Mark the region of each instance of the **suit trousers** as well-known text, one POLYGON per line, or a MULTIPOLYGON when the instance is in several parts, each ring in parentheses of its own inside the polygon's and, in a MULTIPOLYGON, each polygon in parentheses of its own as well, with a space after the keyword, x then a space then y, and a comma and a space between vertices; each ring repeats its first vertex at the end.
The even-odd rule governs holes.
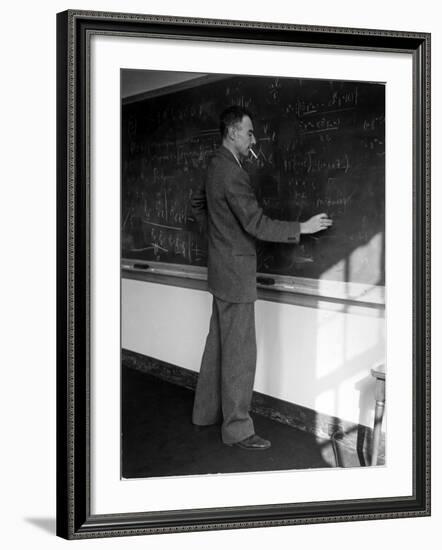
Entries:
POLYGON ((209 425, 222 422, 221 435, 224 443, 231 444, 242 440, 254 434, 253 422, 249 413, 252 397, 257 357, 255 325, 254 302, 244 303, 230 303, 214 297, 210 325, 203 356, 195 396, 192 422, 197 425, 209 425))

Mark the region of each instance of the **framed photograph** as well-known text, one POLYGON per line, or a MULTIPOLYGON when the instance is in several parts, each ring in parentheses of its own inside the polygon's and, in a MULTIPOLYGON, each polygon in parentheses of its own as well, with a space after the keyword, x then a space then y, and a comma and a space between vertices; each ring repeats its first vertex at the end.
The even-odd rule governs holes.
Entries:
POLYGON ((57 287, 57 535, 69 539, 423 516, 430 514, 430 41, 428 33, 321 27, 68 10, 57 15, 57 287))

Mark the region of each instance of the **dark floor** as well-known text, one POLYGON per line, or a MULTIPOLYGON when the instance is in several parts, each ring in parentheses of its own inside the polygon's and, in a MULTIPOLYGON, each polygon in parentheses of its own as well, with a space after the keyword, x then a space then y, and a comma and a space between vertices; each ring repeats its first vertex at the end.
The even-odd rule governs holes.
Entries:
POLYGON ((191 420, 194 392, 131 368, 123 367, 122 372, 122 477, 129 478, 238 472, 265 471, 336 467, 336 457, 340 466, 357 466, 352 457, 340 450, 337 457, 330 441, 317 438, 310 434, 259 415, 253 415, 256 433, 272 442, 271 449, 264 451, 248 451, 224 445, 221 440, 219 426, 200 428, 192 425, 191 420))

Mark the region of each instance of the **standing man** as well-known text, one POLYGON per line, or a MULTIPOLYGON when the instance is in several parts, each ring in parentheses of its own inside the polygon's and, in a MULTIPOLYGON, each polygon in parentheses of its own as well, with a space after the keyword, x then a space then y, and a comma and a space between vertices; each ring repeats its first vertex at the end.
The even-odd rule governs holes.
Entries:
POLYGON ((192 199, 192 210, 199 224, 207 231, 208 243, 208 287, 213 296, 213 309, 196 391, 193 413, 193 424, 201 426, 222 422, 221 431, 223 443, 249 450, 264 450, 270 448, 271 443, 255 434, 253 422, 249 413, 253 389, 256 365, 256 347, 254 303, 257 298, 256 285, 256 240, 291 243, 299 243, 301 233, 313 233, 329 228, 333 222, 324 214, 317 214, 304 223, 281 221, 267 218, 258 204, 247 173, 242 167, 241 160, 248 156, 251 148, 256 142, 251 114, 239 106, 231 106, 220 115, 220 129, 223 143, 209 164, 205 188, 192 199))

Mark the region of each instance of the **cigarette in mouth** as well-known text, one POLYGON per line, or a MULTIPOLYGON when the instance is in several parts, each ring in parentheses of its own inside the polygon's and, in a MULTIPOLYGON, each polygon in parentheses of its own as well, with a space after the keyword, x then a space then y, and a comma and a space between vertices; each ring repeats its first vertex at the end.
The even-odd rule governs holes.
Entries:
POLYGON ((249 150, 252 155, 256 161, 258 158, 258 157, 254 151, 250 148, 249 150))

